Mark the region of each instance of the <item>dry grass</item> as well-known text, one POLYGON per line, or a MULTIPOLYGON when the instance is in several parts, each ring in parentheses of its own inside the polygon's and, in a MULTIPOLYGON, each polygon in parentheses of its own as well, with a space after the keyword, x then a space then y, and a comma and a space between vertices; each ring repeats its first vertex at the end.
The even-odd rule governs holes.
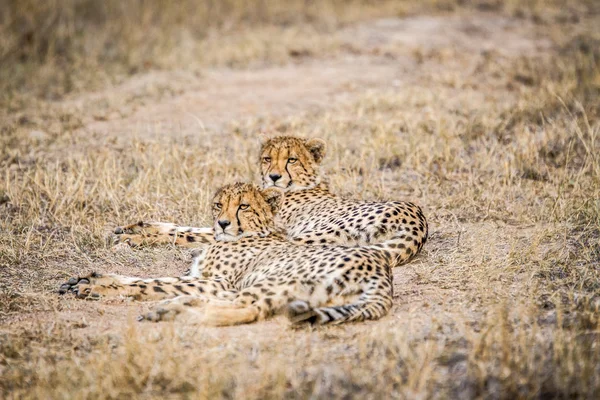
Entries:
MULTIPOLYGON (((127 9, 122 15, 155 21, 156 28, 144 35, 133 25, 101 24, 82 29, 79 2, 62 2, 72 24, 49 25, 49 29, 64 29, 65 43, 32 39, 36 49, 18 57, 10 51, 12 36, 3 34, 2 60, 10 60, 10 71, 33 71, 29 81, 5 81, 0 140, 0 393, 3 398, 127 398, 131 397, 358 398, 405 397, 594 398, 600 388, 600 94, 599 13, 592 2, 482 2, 467 6, 438 1, 418 8, 409 3, 341 7, 341 2, 291 2, 292 8, 255 8, 230 0, 212 14, 192 13, 183 5, 162 15, 155 8, 127 9), (208 224, 207 199, 221 183, 255 178, 259 131, 325 138, 331 147, 324 166, 337 193, 363 198, 410 199, 422 205, 431 224, 431 238, 418 260, 395 271, 395 306, 389 316, 379 321, 313 330, 290 331, 283 319, 225 329, 188 327, 176 323, 138 324, 134 317, 150 305, 124 301, 84 302, 55 295, 61 280, 92 270, 147 276, 183 273, 190 255, 177 248, 112 251, 104 240, 111 227, 143 218, 201 225, 208 224), (314 82, 323 85, 362 61, 367 72, 375 66, 394 71, 400 82, 382 84, 331 82, 325 91, 344 95, 331 101, 305 102, 310 90, 295 99, 263 100, 268 93, 287 93, 267 80, 283 64, 292 77, 309 66, 336 66, 340 72, 314 82), (235 64, 247 78, 239 94, 222 91, 224 107, 193 100, 206 88, 205 73, 224 84, 239 75, 222 67, 235 64), (381 40, 407 34, 391 22, 355 22, 384 15, 404 15, 416 24, 408 42, 381 40), (196 114, 215 123, 204 130, 186 122, 177 99, 183 99, 196 114), (71 56, 80 58, 82 69, 70 88, 61 77, 71 56), (167 25, 195 39, 165 51, 167 25), (189 57, 200 49, 210 49, 202 60, 188 68, 176 68, 178 56, 189 57), (89 81, 97 88, 108 79, 125 83, 90 93, 84 89, 89 81), (105 45, 126 31, 130 41, 115 49, 105 45), (197 15, 211 22, 184 33, 197 15), (492 40, 492 50, 472 50, 479 42, 492 40), (246 103, 271 105, 249 114, 246 103), (439 26, 418 39, 419 26, 439 26), (146 54, 161 65, 142 68, 146 54), (101 80, 89 72, 101 64, 101 80), (95 40, 86 51, 80 47, 94 36, 95 40), (277 104, 295 103, 280 113, 277 104), (441 16, 421 17, 424 9, 441 16), (256 93, 245 102, 242 91, 256 93), (161 112, 172 119, 152 119, 161 112)), ((17 12, 34 20, 55 12, 20 3, 17 12)), ((117 16, 117 2, 107 2, 94 18, 117 16)))
POLYGON ((317 51, 326 44, 321 36, 346 23, 372 16, 402 13, 406 6, 402 2, 382 1, 378 5, 362 0, 289 1, 271 0, 244 1, 240 0, 218 0, 165 2, 160 0, 123 2, 119 1, 73 0, 40 2, 27 0, 5 0, 0 21, 0 60, 9 68, 3 68, 0 77, 3 100, 12 105, 24 91, 52 101, 73 92, 89 91, 133 75, 153 70, 181 68, 197 71, 207 65, 223 65, 237 67, 276 62, 286 62, 299 55, 317 51))

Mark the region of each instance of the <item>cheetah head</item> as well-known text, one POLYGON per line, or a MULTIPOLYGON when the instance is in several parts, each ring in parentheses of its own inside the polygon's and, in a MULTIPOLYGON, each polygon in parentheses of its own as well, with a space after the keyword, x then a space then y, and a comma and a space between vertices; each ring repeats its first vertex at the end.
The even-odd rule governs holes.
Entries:
POLYGON ((279 136, 267 140, 262 146, 260 154, 260 162, 263 188, 276 187, 289 191, 313 188, 321 182, 320 165, 325 155, 326 147, 325 141, 321 139, 304 139, 287 136, 279 136))
POLYGON ((219 241, 234 241, 243 237, 254 236, 266 236, 275 230, 274 217, 281 205, 283 194, 280 190, 275 188, 259 189, 256 185, 243 183, 235 183, 221 187, 213 198, 213 210, 215 239, 219 241))

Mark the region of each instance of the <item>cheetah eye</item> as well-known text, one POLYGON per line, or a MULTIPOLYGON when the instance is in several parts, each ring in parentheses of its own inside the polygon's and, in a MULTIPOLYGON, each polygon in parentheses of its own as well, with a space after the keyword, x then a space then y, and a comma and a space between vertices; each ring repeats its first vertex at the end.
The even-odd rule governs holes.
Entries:
POLYGON ((263 159, 262 159, 264 163, 269 163, 271 162, 271 158, 269 157, 263 157, 263 159))
POLYGON ((293 164, 296 162, 297 162, 297 158, 295 158, 291 157, 293 158, 288 158, 288 163, 293 164))
POLYGON ((242 210, 247 210, 249 207, 249 205, 247 204, 241 204, 239 208, 242 210))
POLYGON ((214 208, 218 210, 220 210, 222 208, 222 204, 220 203, 214 203, 214 208))

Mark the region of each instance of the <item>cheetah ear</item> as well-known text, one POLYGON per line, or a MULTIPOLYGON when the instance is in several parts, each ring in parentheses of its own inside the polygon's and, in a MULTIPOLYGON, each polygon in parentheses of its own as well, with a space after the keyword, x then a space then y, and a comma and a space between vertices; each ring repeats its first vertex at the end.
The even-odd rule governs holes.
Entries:
POLYGON ((261 157, 266 147, 268 146, 271 141, 271 140, 276 136, 271 133, 266 133, 262 132, 258 137, 258 138, 260 142, 260 151, 259 153, 261 157))
POLYGON ((317 138, 312 139, 305 140, 305 145, 313 157, 316 163, 320 164, 325 156, 326 152, 326 143, 323 139, 317 138))
POLYGON ((274 135, 273 131, 274 130, 263 127, 261 127, 257 133, 257 138, 260 144, 262 145, 269 141, 274 135))
POLYGON ((271 187, 271 188, 264 189, 261 193, 263 197, 267 203, 271 207, 271 211, 275 214, 279 211, 283 198, 283 193, 280 189, 271 187))

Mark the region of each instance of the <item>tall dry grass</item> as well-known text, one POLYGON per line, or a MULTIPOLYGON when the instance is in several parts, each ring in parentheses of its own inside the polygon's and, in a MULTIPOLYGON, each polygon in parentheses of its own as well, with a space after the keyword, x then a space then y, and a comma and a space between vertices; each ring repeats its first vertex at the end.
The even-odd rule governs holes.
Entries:
MULTIPOLYGON (((97 110, 85 108, 78 110, 39 100, 24 104, 15 93, 57 86, 58 93, 66 93, 61 80, 44 80, 70 71, 69 57, 96 67, 112 64, 126 74, 143 71, 143 58, 155 51, 161 61, 181 51, 181 47, 160 51, 161 32, 176 31, 203 13, 173 6, 162 17, 154 2, 94 3, 100 10, 81 18, 86 2, 60 2, 41 9, 21 2, 10 5, 41 25, 61 32, 63 43, 50 34, 35 39, 34 60, 1 50, 13 70, 36 71, 27 85, 13 81, 0 139, 0 395, 4 398, 118 398, 141 397, 227 398, 386 397, 415 398, 594 398, 600 388, 600 155, 598 17, 588 3, 556 2, 552 8, 541 2, 486 2, 487 6, 513 17, 535 19, 539 35, 553 40, 546 54, 504 59, 484 54, 464 55, 450 48, 445 55, 424 51, 414 55, 425 66, 442 64, 412 86, 363 93, 352 103, 294 115, 234 121, 218 135, 202 131, 193 139, 131 135, 125 146, 109 134, 98 137, 85 131, 85 118, 97 110), (425 208, 432 234, 422 257, 395 273, 395 307, 390 316, 375 322, 292 332, 282 320, 225 329, 187 327, 176 324, 138 324, 133 319, 149 305, 119 301, 93 303, 58 297, 54 289, 68 277, 92 270, 149 276, 181 273, 188 267, 189 255, 178 248, 158 248, 113 252, 104 239, 113 226, 145 218, 201 225, 208 224, 207 200, 221 183, 256 178, 257 134, 266 126, 276 132, 323 137, 330 145, 324 168, 336 192, 355 197, 411 199, 425 208), (472 56, 478 73, 467 74, 452 68, 452 60, 472 56), (131 30, 131 43, 110 45, 119 34, 131 30), (141 34, 138 29, 144 17, 155 29, 141 34), (96 23, 85 29, 86 18, 96 23), (134 50, 128 63, 127 46, 134 50)), ((254 8, 251 3, 214 2, 209 27, 197 27, 200 39, 210 38, 210 31, 229 32, 243 26, 248 34, 262 35, 263 21, 281 25, 286 14, 291 27, 307 24, 323 31, 313 36, 327 41, 340 22, 369 16, 358 3, 339 12, 340 2, 290 2, 292 8, 254 8)), ((439 13, 472 12, 452 2, 435 2, 439 13)), ((94 82, 89 69, 82 68, 83 81, 94 82)), ((108 111, 122 107, 105 99, 108 111)), ((263 62, 286 61, 271 54, 263 62)), ((366 1, 375 16, 382 10, 366 1)), ((14 38, 2 35, 5 45, 14 38)))
POLYGON ((410 0, 323 0, 319 1, 299 0, 208 0, 196 1, 188 0, 173 2, 160 0, 142 1, 55 0, 42 2, 31 0, 3 0, 1 4, 0 25, 0 90, 3 107, 19 108, 32 97, 53 100, 59 99, 70 93, 98 89, 132 75, 148 71, 174 68, 197 71, 206 65, 224 65, 238 67, 276 62, 287 62, 302 54, 319 53, 324 40, 323 35, 349 23, 376 17, 398 17, 420 12, 443 13, 466 9, 500 12, 543 23, 572 20, 584 13, 597 12, 597 3, 591 0, 560 0, 542 1, 487 0, 460 2, 453 0, 429 0, 422 2, 410 0), (225 51, 224 46, 236 46, 234 51, 225 51))
MULTIPOLYGON (((253 56, 221 58, 213 42, 218 37, 238 36, 235 40, 243 43, 247 34, 264 41, 267 35, 271 38, 282 33, 299 41, 304 36, 315 36, 317 32, 329 32, 344 23, 387 13, 394 15, 402 10, 403 5, 388 1, 374 2, 359 0, 293 1, 265 0, 246 1, 234 0, 177 1, 119 1, 73 0, 40 2, 36 1, 4 0, 0 20, 0 61, 4 66, 0 79, 5 98, 15 91, 32 91, 37 96, 48 99, 57 99, 71 92, 78 92, 100 87, 133 74, 156 69, 175 68, 196 70, 208 64, 246 65, 253 61, 268 61, 270 49, 266 48, 253 56)), ((253 42, 250 38, 244 45, 252 47, 253 42)))

